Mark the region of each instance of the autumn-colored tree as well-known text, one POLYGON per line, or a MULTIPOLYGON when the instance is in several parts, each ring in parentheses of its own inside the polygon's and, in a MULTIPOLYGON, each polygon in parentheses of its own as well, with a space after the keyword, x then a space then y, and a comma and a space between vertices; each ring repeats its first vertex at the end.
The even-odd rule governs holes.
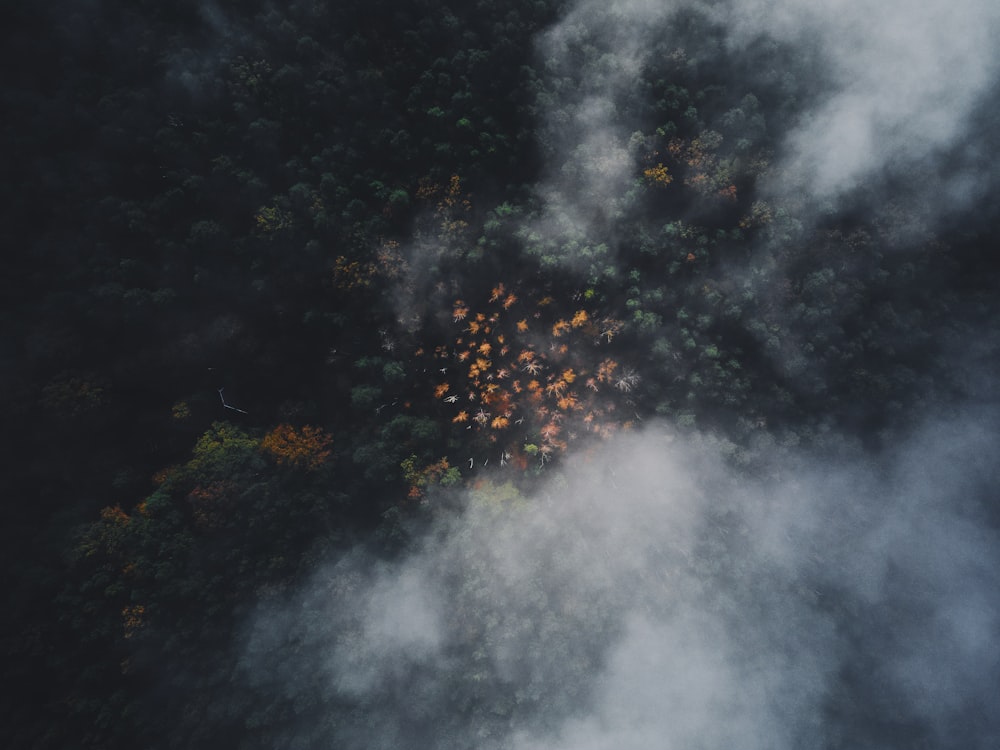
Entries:
POLYGON ((261 442, 261 450, 276 460, 279 465, 315 470, 327 462, 332 454, 330 447, 333 438, 320 428, 307 425, 298 430, 287 424, 281 424, 268 433, 261 442))
POLYGON ((446 457, 419 468, 417 456, 413 455, 404 460, 400 463, 405 479, 410 486, 408 496, 412 499, 418 499, 423 497, 425 489, 431 485, 452 486, 458 484, 461 480, 461 475, 457 467, 452 467, 446 457))
POLYGON ((468 222, 465 217, 472 209, 471 201, 462 193, 461 178, 457 175, 452 175, 447 189, 438 204, 436 212, 441 221, 442 234, 447 237, 455 237, 468 227, 468 222))
POLYGON ((359 289, 367 289, 373 286, 375 273, 374 268, 369 264, 363 263, 357 260, 350 260, 342 255, 334 259, 333 278, 333 283, 336 289, 347 291, 359 289))
POLYGON ((645 169, 643 173, 644 177, 652 184, 662 186, 666 186, 673 182, 673 178, 670 174, 668 168, 659 162, 656 166, 645 169))
POLYGON ((552 329, 552 336, 558 337, 570 330, 570 323, 563 319, 559 319, 553 326, 552 329))

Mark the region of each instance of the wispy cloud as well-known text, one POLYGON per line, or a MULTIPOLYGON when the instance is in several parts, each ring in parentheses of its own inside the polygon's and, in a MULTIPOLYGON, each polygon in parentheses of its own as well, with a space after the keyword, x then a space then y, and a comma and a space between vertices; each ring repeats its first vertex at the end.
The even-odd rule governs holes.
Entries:
POLYGON ((1000 737, 1000 724, 987 704, 1000 682, 993 637, 1000 624, 1000 538, 985 517, 997 474, 998 432, 985 417, 935 422, 879 460, 852 460, 833 467, 808 456, 784 456, 770 467, 770 478, 751 484, 730 469, 710 439, 680 441, 661 428, 621 437, 591 456, 571 459, 565 473, 519 504, 474 494, 461 514, 446 519, 415 553, 381 568, 351 557, 320 574, 309 588, 281 607, 260 611, 249 638, 247 671, 289 677, 273 687, 290 699, 319 685, 321 704, 354 717, 326 738, 347 747, 639 748, 656 745, 722 747, 904 746, 917 739, 943 746, 983 747, 1000 737))
MULTIPOLYGON (((796 187, 823 197, 834 196, 885 170, 916 163, 928 166, 924 177, 933 185, 936 160, 964 140, 977 141, 977 133, 969 131, 970 117, 996 82, 999 71, 996 50, 1000 32, 1000 8, 993 3, 970 0, 913 3, 852 0, 818 4, 786 0, 776 3, 757 2, 732 4, 725 12, 731 43, 736 47, 759 35, 768 35, 795 47, 817 44, 829 76, 817 99, 818 105, 805 113, 801 123, 785 135, 783 165, 796 187)), ((982 164, 981 169, 992 170, 992 165, 982 164)))
MULTIPOLYGON (((767 39, 811 60, 818 70, 811 81, 807 68, 785 70, 808 95, 808 101, 789 130, 774 134, 780 146, 770 190, 776 195, 807 195, 821 201, 834 201, 867 181, 890 172, 907 176, 912 189, 934 213, 965 207, 982 196, 997 175, 991 159, 971 157, 988 141, 972 117, 991 102, 1000 71, 996 50, 1000 34, 1000 6, 980 0, 932 0, 918 4, 864 0, 812 3, 795 0, 702 3, 689 0, 661 3, 635 1, 612 3, 579 2, 539 43, 539 54, 548 72, 574 84, 558 88, 547 109, 549 156, 563 171, 553 171, 543 193, 556 213, 587 219, 597 211, 613 211, 625 191, 625 174, 634 169, 627 152, 628 137, 638 126, 615 106, 636 86, 654 39, 677 38, 679 44, 702 48, 688 50, 708 65, 723 50, 737 62, 752 44, 767 39), (702 14, 721 30, 723 45, 715 52, 716 39, 683 38, 675 22, 680 12, 702 14), (586 66, 581 66, 581 50, 597 51, 586 66), (947 161, 962 160, 963 170, 948 168, 947 161)), ((763 74, 749 66, 730 84, 751 86, 763 74)))

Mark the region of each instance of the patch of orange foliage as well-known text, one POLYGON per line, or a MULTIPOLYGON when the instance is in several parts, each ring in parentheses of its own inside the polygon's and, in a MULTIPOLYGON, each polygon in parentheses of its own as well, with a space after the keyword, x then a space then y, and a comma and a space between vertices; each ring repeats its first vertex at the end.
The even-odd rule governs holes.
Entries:
POLYGON ((278 464, 314 470, 319 468, 328 461, 332 454, 330 447, 333 438, 320 428, 307 425, 298 430, 287 424, 282 424, 275 428, 265 436, 261 443, 261 450, 274 458, 278 464))
POLYGON ((122 510, 121 506, 117 506, 103 508, 100 513, 102 520, 110 522, 118 526, 124 526, 129 524, 131 520, 130 516, 122 510))
POLYGON ((557 402, 558 408, 564 411, 575 408, 579 405, 576 397, 573 393, 568 393, 560 398, 557 402))
POLYGON ((599 382, 611 382, 614 372, 618 368, 618 363, 608 357, 599 364, 597 371, 597 378, 599 382))

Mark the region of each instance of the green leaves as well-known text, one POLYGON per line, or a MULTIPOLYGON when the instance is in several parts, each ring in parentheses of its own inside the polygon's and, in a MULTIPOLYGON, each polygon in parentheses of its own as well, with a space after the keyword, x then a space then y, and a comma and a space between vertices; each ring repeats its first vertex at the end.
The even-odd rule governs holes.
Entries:
POLYGON ((226 422, 216 422, 195 444, 191 461, 185 467, 197 479, 230 477, 235 476, 263 467, 263 462, 259 450, 259 440, 251 437, 245 432, 226 422))

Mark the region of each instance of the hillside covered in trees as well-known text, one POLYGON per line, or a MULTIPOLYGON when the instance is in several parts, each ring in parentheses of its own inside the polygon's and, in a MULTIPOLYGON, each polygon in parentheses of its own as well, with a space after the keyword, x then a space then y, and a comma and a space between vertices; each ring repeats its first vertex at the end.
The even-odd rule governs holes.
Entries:
POLYGON ((380 0, 328 2, 58 2, 9 8, 3 43, 2 349, 4 611, 4 746, 31 748, 275 748, 996 747, 1000 741, 998 415, 1000 268, 997 258, 998 10, 970 2, 807 9, 796 3, 380 0))

